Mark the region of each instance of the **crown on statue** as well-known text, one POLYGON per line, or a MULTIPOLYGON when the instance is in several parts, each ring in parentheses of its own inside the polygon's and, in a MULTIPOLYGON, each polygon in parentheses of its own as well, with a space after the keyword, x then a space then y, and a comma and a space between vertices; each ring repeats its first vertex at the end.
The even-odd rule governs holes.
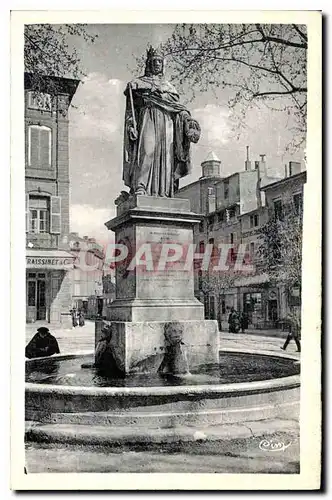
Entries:
POLYGON ((163 59, 163 58, 162 54, 155 49, 154 49, 151 45, 147 51, 147 61, 150 61, 154 59, 163 59))

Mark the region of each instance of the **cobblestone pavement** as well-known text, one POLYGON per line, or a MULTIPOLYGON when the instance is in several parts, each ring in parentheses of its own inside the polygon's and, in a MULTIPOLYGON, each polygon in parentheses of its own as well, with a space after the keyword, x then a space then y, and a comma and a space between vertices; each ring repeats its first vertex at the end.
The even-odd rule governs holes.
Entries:
MULTIPOLYGON (((262 350, 269 352, 279 352, 279 353, 287 334, 282 338, 273 336, 269 336, 269 331, 265 331, 253 334, 252 331, 249 333, 243 333, 233 334, 226 332, 220 332, 220 349, 230 349, 262 350)), ((90 321, 86 321, 85 327, 80 327, 65 329, 52 329, 50 326, 50 331, 54 334, 58 341, 61 353, 64 354, 69 354, 94 350, 94 322, 90 321)), ((36 332, 36 326, 31 325, 27 325, 26 332, 26 342, 28 342, 36 332)), ((295 343, 292 340, 288 347, 287 352, 293 355, 300 356, 296 351, 295 343)))

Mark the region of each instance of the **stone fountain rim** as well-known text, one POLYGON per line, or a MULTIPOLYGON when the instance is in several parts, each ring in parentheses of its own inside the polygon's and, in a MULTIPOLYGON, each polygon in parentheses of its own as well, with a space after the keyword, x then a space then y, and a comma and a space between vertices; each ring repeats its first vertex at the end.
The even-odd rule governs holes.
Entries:
MULTIPOLYGON (((300 375, 291 375, 291 376, 265 380, 249 382, 244 382, 225 384, 176 386, 134 387, 100 387, 72 386, 45 384, 41 384, 30 382, 25 384, 26 391, 31 393, 48 394, 94 396, 101 397, 118 396, 155 396, 162 395, 209 394, 218 394, 223 395, 232 394, 255 393, 263 391, 288 389, 295 388, 300 386, 300 375)), ((291 354, 249 349, 224 348, 219 351, 226 352, 232 352, 261 355, 266 356, 283 358, 298 361, 297 357, 291 354)), ((63 354, 55 355, 50 359, 64 360, 90 356, 95 352, 86 352, 80 353, 61 355, 63 354)), ((42 357, 25 360, 27 365, 51 358, 48 357, 42 357)))

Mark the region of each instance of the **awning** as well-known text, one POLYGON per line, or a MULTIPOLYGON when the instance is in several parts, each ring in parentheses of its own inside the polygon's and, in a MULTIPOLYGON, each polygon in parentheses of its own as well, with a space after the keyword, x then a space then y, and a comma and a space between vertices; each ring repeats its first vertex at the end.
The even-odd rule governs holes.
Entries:
POLYGON ((33 269, 43 269, 64 270, 68 270, 73 268, 73 264, 76 257, 69 253, 63 250, 31 249, 26 249, 26 268, 33 269))
POLYGON ((269 282, 269 278, 268 275, 263 273, 264 274, 248 276, 239 279, 235 281, 234 286, 239 287, 243 287, 247 286, 264 284, 269 282))

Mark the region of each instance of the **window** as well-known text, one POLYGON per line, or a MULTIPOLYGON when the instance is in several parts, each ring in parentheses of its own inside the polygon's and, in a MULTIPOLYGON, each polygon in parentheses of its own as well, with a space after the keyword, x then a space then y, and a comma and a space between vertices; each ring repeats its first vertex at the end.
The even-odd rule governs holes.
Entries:
POLYGON ((244 296, 244 308, 247 313, 249 313, 252 318, 252 313, 261 314, 262 312, 262 306, 261 293, 245 293, 244 296))
POLYGON ((226 216, 227 222, 234 218, 236 215, 236 207, 231 207, 226 210, 226 216))
POLYGON ((49 224, 50 220, 49 205, 49 199, 46 197, 40 197, 30 196, 29 201, 30 218, 30 222, 29 233, 49 233, 50 231, 49 224))
POLYGON ((277 219, 282 219, 283 217, 283 212, 282 201, 280 200, 276 200, 272 203, 274 203, 274 214, 277 219))
POLYGON ((224 198, 227 199, 228 199, 229 195, 229 181, 227 180, 228 181, 224 181, 224 198))
POLYGON ((301 304, 301 287, 299 286, 294 286, 289 290, 288 297, 288 305, 291 306, 300 306, 301 304))
POLYGON ((52 105, 51 96, 50 94, 34 91, 30 91, 28 94, 28 104, 29 108, 41 110, 46 111, 51 111, 52 109, 52 105))
POLYGON ((36 281, 28 281, 28 306, 35 306, 36 304, 36 281))
POLYGON ((221 211, 220 213, 219 211, 217 218, 218 216, 218 222, 224 222, 225 220, 225 211, 221 211))
POLYGON ((252 242, 250 244, 250 260, 253 261, 255 257, 255 244, 256 243, 252 242))
POLYGON ((209 318, 212 319, 216 319, 215 314, 215 300, 214 296, 209 296, 209 318))
POLYGON ((293 202, 296 214, 299 215, 302 213, 303 209, 303 198, 302 193, 298 193, 293 196, 293 202))
POLYGON ((250 217, 250 228, 257 227, 259 224, 259 216, 257 215, 253 215, 251 216, 250 217))
POLYGON ((237 256, 236 251, 234 247, 230 249, 230 259, 232 263, 236 261, 236 254, 237 256))
POLYGON ((224 315, 225 313, 226 315, 226 304, 225 297, 224 295, 220 295, 219 298, 220 310, 220 314, 224 315))
POLYGON ((52 149, 51 145, 52 139, 52 133, 51 128, 45 126, 35 125, 30 125, 28 128, 28 166, 35 168, 51 168, 51 157, 52 149))
POLYGON ((212 225, 213 227, 214 221, 215 216, 213 215, 212 215, 208 217, 208 224, 211 228, 212 225))
MULTIPOLYGON (((236 250, 234 246, 230 249, 230 258, 231 262, 235 262, 236 258, 236 250)), ((235 237, 234 233, 230 233, 229 238, 230 244, 233 245, 235 241, 235 237)))
POLYGON ((203 286, 203 283, 202 272, 200 269, 198 272, 198 289, 201 290, 202 290, 203 286))

